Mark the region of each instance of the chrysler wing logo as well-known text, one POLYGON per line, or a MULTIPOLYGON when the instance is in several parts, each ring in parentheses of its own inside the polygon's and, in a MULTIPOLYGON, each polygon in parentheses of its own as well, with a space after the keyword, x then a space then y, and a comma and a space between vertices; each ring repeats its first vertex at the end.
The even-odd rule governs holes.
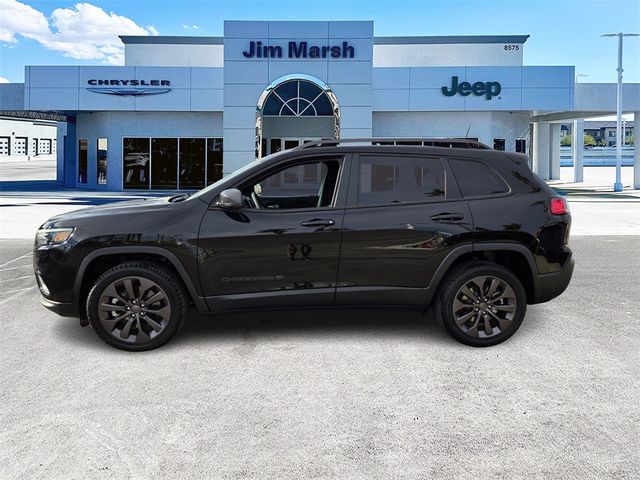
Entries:
POLYGON ((148 79, 88 79, 87 84, 92 86, 105 86, 101 88, 87 88, 88 92, 122 96, 138 96, 164 94, 172 90, 170 88, 143 88, 146 87, 170 87, 171 83, 169 80, 148 79))
POLYGON ((88 91, 95 93, 114 95, 123 96, 136 96, 153 95, 166 93, 172 90, 170 88, 140 89, 124 89, 102 88, 87 88, 88 91))

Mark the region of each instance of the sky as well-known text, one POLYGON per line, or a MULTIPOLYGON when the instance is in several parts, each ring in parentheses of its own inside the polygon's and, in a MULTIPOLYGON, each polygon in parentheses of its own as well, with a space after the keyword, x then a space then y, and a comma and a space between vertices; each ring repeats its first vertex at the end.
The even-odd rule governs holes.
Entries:
MULTIPOLYGON (((524 65, 575 65, 579 82, 616 82, 617 39, 599 37, 602 33, 625 32, 640 33, 640 0, 425 0, 421 1, 381 0, 358 1, 308 0, 287 1, 205 0, 196 1, 130 0, 77 2, 60 0, 0 0, 0 82, 24 82, 24 65, 81 65, 124 64, 124 48, 117 35, 182 35, 223 36, 223 20, 373 20, 375 36, 433 35, 526 34, 532 35, 524 47, 524 65)), ((640 36, 625 39, 624 56, 624 82, 640 82, 640 36)))

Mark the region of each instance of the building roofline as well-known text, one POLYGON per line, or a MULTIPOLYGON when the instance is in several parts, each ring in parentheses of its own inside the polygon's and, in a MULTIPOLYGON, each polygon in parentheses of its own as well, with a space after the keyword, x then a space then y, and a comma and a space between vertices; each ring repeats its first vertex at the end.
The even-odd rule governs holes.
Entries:
POLYGON ((451 36, 401 36, 379 37, 374 37, 374 44, 379 45, 417 44, 476 44, 499 43, 506 43, 521 44, 525 43, 530 36, 528 35, 471 35, 467 36, 463 35, 453 35, 451 36))
POLYGON ((123 35, 118 36, 124 44, 195 44, 218 45, 223 45, 224 41, 224 37, 200 36, 145 36, 123 35))
MULTIPOLYGON (((396 45, 419 44, 487 44, 491 43, 520 44, 524 44, 530 35, 454 35, 452 36, 402 36, 374 37, 372 42, 376 45, 396 45)), ((224 45, 224 37, 202 36, 146 36, 120 35, 119 37, 124 44, 183 44, 220 45, 224 45)))

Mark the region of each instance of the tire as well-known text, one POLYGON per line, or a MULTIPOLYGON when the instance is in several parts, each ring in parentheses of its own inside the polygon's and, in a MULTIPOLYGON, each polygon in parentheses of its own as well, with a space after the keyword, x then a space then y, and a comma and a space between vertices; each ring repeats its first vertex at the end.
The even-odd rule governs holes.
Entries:
POLYGON ((169 341, 179 330, 186 320, 188 307, 187 295, 181 281, 169 270, 158 264, 141 261, 121 264, 109 269, 97 279, 88 296, 86 310, 89 323, 101 339, 111 346, 128 351, 142 351, 157 348, 169 341))
POLYGON ((477 347, 484 347, 496 345, 510 338, 519 328, 524 318, 526 310, 526 294, 521 282, 513 273, 504 267, 495 263, 478 261, 463 264, 457 267, 447 275, 438 293, 435 308, 438 319, 453 338, 466 345, 477 347))

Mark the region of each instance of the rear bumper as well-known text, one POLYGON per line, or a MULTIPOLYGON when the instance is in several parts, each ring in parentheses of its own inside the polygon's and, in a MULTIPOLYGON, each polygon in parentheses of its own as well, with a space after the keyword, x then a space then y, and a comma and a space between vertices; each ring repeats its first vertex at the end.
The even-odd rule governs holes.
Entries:
POLYGON ((556 272, 544 274, 535 274, 533 279, 534 281, 534 298, 529 303, 534 304, 546 302, 558 296, 564 292, 571 280, 574 268, 574 260, 571 254, 565 261, 562 269, 556 272))
POLYGON ((73 303, 58 302, 47 299, 42 296, 41 301, 42 305, 51 311, 63 317, 71 317, 78 318, 79 314, 77 306, 73 303))

